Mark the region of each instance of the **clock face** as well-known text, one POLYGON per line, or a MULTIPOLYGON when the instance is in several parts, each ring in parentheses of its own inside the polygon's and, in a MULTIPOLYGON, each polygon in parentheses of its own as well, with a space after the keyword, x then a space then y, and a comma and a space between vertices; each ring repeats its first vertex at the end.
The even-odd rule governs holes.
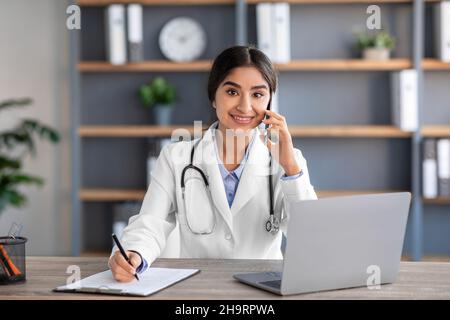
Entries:
POLYGON ((165 57, 176 62, 182 62, 191 61, 200 57, 204 51, 206 46, 206 34, 200 24, 196 21, 187 17, 178 17, 171 20, 167 23, 165 25, 161 31, 159 38, 159 42, 160 48, 165 57))

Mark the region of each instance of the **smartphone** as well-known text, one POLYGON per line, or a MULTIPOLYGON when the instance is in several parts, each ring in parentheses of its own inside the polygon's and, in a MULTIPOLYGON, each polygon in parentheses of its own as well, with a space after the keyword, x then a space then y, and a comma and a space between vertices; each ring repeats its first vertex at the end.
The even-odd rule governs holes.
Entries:
MULTIPOLYGON (((265 124, 264 141, 264 145, 265 143, 266 145, 269 138, 269 134, 267 130, 269 127, 269 125, 267 124, 265 124)), ((271 110, 271 101, 269 101, 269 103, 266 109, 267 110, 271 110)), ((266 114, 264 117, 265 120, 270 118, 271 117, 266 114)))

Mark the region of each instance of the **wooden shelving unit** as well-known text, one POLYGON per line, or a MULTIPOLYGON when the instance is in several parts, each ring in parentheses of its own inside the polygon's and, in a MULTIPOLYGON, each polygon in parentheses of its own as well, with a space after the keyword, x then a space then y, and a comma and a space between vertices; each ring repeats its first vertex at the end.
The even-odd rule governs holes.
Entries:
MULTIPOLYGON (((130 3, 139 3, 145 5, 219 5, 234 4, 237 0, 77 0, 77 4, 81 6, 104 6, 115 3, 129 4, 130 3)), ((286 0, 282 1, 295 5, 296 4, 373 4, 406 3, 412 3, 412 0, 286 0)), ((266 2, 278 2, 281 0, 247 0, 247 4, 254 4, 266 2)), ((440 0, 426 0, 426 2, 436 2, 440 0)))
POLYGON ((450 204, 450 197, 437 197, 439 198, 435 198, 427 199, 429 198, 424 198, 423 201, 424 204, 433 205, 446 205, 450 204))
MULTIPOLYGON (((279 72, 364 72, 385 72, 411 69, 429 71, 439 71, 450 70, 450 63, 445 63, 436 59, 424 59, 418 45, 423 45, 424 41, 422 33, 417 31, 424 29, 423 21, 424 9, 417 0, 285 0, 292 5, 338 5, 399 4, 399 8, 411 7, 411 39, 412 47, 411 58, 396 58, 381 62, 358 59, 306 60, 294 60, 286 64, 275 64, 279 72)), ((420 172, 420 145, 422 137, 450 137, 450 126, 423 126, 419 135, 402 131, 393 126, 385 125, 310 125, 304 126, 296 125, 289 127, 293 137, 304 138, 364 138, 411 139, 411 154, 413 169, 411 187, 413 198, 411 209, 412 256, 416 261, 421 258, 423 237, 422 204, 441 205, 450 204, 450 198, 421 199, 420 172)), ((208 72, 211 66, 212 60, 204 60, 186 63, 176 63, 164 60, 153 60, 116 66, 104 61, 80 61, 78 54, 79 44, 78 39, 72 49, 74 72, 83 79, 83 74, 108 73, 178 72, 208 72)), ((75 141, 82 141, 86 138, 127 138, 170 137, 174 129, 183 128, 193 135, 193 126, 177 125, 169 126, 131 125, 85 125, 80 121, 74 120, 72 135, 75 141)), ((73 197, 79 202, 74 204, 76 213, 73 220, 74 229, 74 255, 81 250, 78 241, 80 226, 81 202, 103 202, 135 200, 142 201, 146 190, 132 189, 88 188, 75 182, 73 197)), ((236 6, 235 16, 243 18, 234 25, 238 34, 247 34, 247 20, 244 5, 237 5, 237 0, 76 0, 77 5, 88 7, 101 7, 116 3, 138 3, 149 6, 199 6, 227 5, 236 6)), ((322 198, 335 196, 384 192, 391 192, 395 190, 317 190, 318 196, 322 198)), ((246 0, 248 5, 266 2, 278 2, 278 0, 246 0)), ((81 180, 81 174, 75 170, 75 180, 81 180)), ((80 110, 81 101, 75 100, 74 105, 80 110)), ((434 3, 440 0, 423 0, 427 3, 434 3)), ((102 59, 97 55, 92 55, 93 59, 102 59)))
POLYGON ((423 69, 427 71, 441 71, 450 70, 450 63, 448 62, 444 62, 440 60, 436 59, 423 59, 422 64, 423 69))
POLYGON ((294 60, 286 64, 276 64, 277 69, 280 71, 390 71, 408 69, 412 67, 411 61, 407 59, 392 59, 385 61, 371 61, 360 59, 339 59, 327 60, 294 60))
POLYGON ((80 257, 109 257, 111 253, 111 251, 103 250, 87 250, 80 253, 80 257))
POLYGON ((394 126, 382 125, 367 125, 363 126, 351 125, 343 125, 339 126, 333 125, 329 125, 325 126, 289 126, 290 132, 293 137, 315 137, 322 138, 320 137, 339 138, 410 138, 412 133, 403 131, 394 126))
MULTIPOLYGON (((146 190, 132 189, 118 189, 84 188, 79 191, 80 200, 85 201, 93 202, 116 201, 142 201, 145 195, 146 190)), ((354 195, 369 194, 391 192, 399 192, 403 190, 318 190, 317 194, 319 198, 324 198, 340 196, 354 195)), ((423 200, 424 204, 431 205, 446 205, 450 204, 450 197, 441 197, 430 199, 424 198, 423 200)))
POLYGON ((450 125, 434 125, 430 126, 424 126, 421 131, 421 133, 423 137, 430 138, 450 138, 450 125))
POLYGON ((123 125, 119 126, 81 126, 78 130, 80 137, 170 137, 174 130, 181 129, 188 130, 191 135, 194 134, 194 127, 189 125, 183 126, 171 125, 173 126, 134 126, 123 125))
POLYGON ((79 191, 80 200, 85 201, 122 201, 135 200, 139 201, 143 200, 145 194, 145 190, 131 189, 105 189, 97 188, 93 189, 89 188, 84 188, 79 191))
MULTIPOLYGON (((334 126, 327 126, 321 125, 319 126, 289 126, 290 132, 293 137, 302 137, 319 138, 323 137, 336 138, 410 138, 412 133, 403 131, 393 126, 378 125, 356 126, 350 125, 334 126)), ((174 130, 181 129, 188 130, 191 135, 194 134, 194 126, 180 126, 175 125, 169 126, 129 126, 125 125, 121 126, 85 126, 80 127, 78 131, 80 137, 170 137, 174 130)))
MULTIPOLYGON (((285 64, 276 64, 277 69, 282 72, 297 71, 391 71, 408 69, 412 68, 412 62, 408 59, 399 58, 397 59, 391 59, 387 61, 368 61, 360 59, 306 60, 294 60, 285 64)), ((78 64, 78 70, 81 72, 190 72, 194 71, 199 72, 209 72, 212 62, 211 60, 202 60, 184 63, 179 63, 162 60, 156 60, 120 65, 115 65, 102 61, 83 61, 78 64)), ((436 59, 424 59, 422 62, 423 69, 427 71, 443 71, 450 70, 450 63, 441 61, 436 59)))
POLYGON ((343 196, 355 195, 372 194, 384 193, 393 192, 399 192, 402 190, 317 190, 316 193, 319 199, 320 198, 325 198, 343 196))
POLYGON ((129 4, 136 3, 146 5, 173 5, 177 6, 182 5, 221 5, 234 4, 236 0, 76 0, 77 4, 81 6, 104 6, 117 3, 124 4, 129 4))
MULTIPOLYGON (((390 71, 408 69, 412 67, 411 61, 407 59, 393 59, 386 61, 370 61, 359 59, 336 59, 334 60, 295 60, 285 64, 277 64, 275 65, 278 70, 283 72, 296 71, 390 71)), ((212 61, 206 60, 183 63, 179 63, 162 60, 148 61, 137 63, 131 63, 123 65, 113 65, 107 62, 95 61, 83 61, 78 64, 78 70, 81 72, 173 72, 190 72, 194 71, 201 72, 206 72, 210 70, 212 61)))
MULTIPOLYGON (((146 190, 130 189, 106 189, 98 188, 92 189, 88 188, 84 188, 80 190, 80 200, 85 201, 89 201, 93 202, 98 201, 142 201, 145 195, 146 190)), ((399 190, 320 190, 316 191, 319 198, 323 198, 339 196, 369 194, 389 192, 399 192, 399 190)))
POLYGON ((207 71, 211 68, 212 61, 208 60, 180 63, 173 62, 162 60, 156 60, 154 61, 148 61, 136 63, 130 63, 122 65, 114 65, 106 62, 98 61, 90 61, 80 62, 77 69, 81 72, 189 72, 196 71, 198 72, 207 71))
MULTIPOLYGON (((119 3, 125 4, 136 3, 147 5, 219 5, 234 4, 237 0, 76 0, 77 4, 81 6, 105 6, 110 4, 119 3)), ((369 4, 410 3, 414 2, 411 0, 286 0, 282 1, 292 4, 369 4)), ((247 0, 247 4, 254 4, 266 2, 278 2, 281 0, 247 0)), ((441 0, 424 0, 428 3, 437 2, 441 0)))
MULTIPOLYGON (((386 4, 393 3, 391 4, 411 3, 414 1, 410 0, 355 0, 287 0, 283 1, 294 5, 295 4, 386 4)), ((247 4, 255 4, 267 2, 278 2, 281 0, 247 0, 247 4)), ((425 2, 437 2, 441 0, 425 0, 425 2)))

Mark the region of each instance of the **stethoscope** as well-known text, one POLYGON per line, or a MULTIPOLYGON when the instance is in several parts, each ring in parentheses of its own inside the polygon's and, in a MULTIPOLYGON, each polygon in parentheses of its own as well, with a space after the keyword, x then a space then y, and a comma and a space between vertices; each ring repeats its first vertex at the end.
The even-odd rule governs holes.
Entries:
MULTIPOLYGON (((267 232, 273 234, 277 234, 279 230, 280 223, 279 218, 274 216, 273 195, 272 168, 272 157, 269 151, 269 172, 268 177, 269 199, 269 217, 265 223, 264 227, 267 232)), ((188 170, 193 170, 199 173, 204 183, 206 191, 208 195, 210 201, 212 202, 211 192, 209 187, 209 183, 208 179, 203 170, 193 164, 193 160, 196 146, 198 145, 201 140, 200 138, 193 146, 191 150, 190 157, 190 163, 183 168, 181 175, 181 184, 182 196, 186 207, 185 194, 185 175, 188 170)), ((214 222, 212 227, 208 230, 200 232, 197 232, 192 229, 189 223, 189 219, 186 219, 188 227, 192 233, 202 235, 211 234, 214 230, 216 222, 215 215, 214 216, 214 222)), ((267 141, 267 130, 265 136, 265 141, 267 141)))

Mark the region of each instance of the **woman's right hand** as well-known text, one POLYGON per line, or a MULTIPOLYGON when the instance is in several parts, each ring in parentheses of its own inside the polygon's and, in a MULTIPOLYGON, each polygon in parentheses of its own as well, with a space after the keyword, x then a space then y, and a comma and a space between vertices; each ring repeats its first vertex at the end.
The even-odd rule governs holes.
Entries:
POLYGON ((114 254, 109 260, 109 265, 115 279, 120 282, 130 282, 135 279, 136 270, 142 262, 141 256, 135 252, 131 251, 125 251, 132 265, 129 264, 122 255, 118 249, 114 254))

